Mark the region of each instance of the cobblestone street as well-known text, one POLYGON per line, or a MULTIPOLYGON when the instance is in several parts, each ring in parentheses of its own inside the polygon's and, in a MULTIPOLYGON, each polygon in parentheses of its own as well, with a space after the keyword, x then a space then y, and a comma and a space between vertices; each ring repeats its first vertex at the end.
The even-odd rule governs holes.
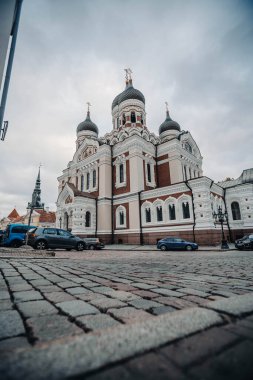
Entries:
POLYGON ((3 379, 59 379, 68 378, 98 380, 109 379, 252 379, 253 369, 253 252, 235 251, 162 252, 158 251, 91 251, 75 252, 57 251, 54 257, 31 250, 25 251, 19 249, 12 251, 7 249, 0 252, 0 371, 3 379))

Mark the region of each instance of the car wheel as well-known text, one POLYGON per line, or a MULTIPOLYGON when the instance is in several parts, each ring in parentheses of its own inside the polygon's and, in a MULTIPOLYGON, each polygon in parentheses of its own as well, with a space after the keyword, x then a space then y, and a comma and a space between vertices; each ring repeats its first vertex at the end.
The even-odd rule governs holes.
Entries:
POLYGON ((79 251, 83 251, 85 248, 85 244, 83 242, 79 242, 78 244, 77 242, 76 250, 79 251))
POLYGON ((163 251, 166 251, 167 249, 166 245, 161 245, 160 249, 163 251))
POLYGON ((18 240, 13 240, 11 243, 11 247, 14 248, 19 248, 22 244, 23 243, 18 240))
POLYGON ((95 248, 95 246, 91 244, 89 247, 90 250, 94 250, 95 248))
POLYGON ((42 240, 38 241, 35 245, 35 249, 39 250, 43 250, 47 249, 47 245, 46 241, 42 240))
POLYGON ((188 245, 184 248, 188 251, 192 251, 192 249, 193 249, 191 245, 188 245))

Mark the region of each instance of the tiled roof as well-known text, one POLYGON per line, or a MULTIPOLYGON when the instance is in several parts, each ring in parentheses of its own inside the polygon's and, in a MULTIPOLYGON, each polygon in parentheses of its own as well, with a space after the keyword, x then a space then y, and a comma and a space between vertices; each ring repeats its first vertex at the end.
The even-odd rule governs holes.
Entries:
POLYGON ((15 219, 19 217, 19 215, 16 209, 14 208, 10 214, 8 216, 9 219, 11 220, 15 219))
POLYGON ((56 219, 56 213, 54 212, 49 212, 51 211, 47 212, 42 210, 39 211, 40 215, 39 222, 42 223, 46 223, 44 222, 51 223, 55 223, 56 219))

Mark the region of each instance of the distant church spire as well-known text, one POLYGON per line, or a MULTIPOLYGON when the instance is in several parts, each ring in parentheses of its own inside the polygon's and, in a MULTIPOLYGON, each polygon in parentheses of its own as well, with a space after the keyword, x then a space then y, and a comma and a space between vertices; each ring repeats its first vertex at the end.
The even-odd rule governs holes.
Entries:
POLYGON ((32 200, 31 204, 29 201, 27 209, 28 208, 39 209, 44 209, 44 203, 41 203, 41 196, 40 198, 41 191, 40 186, 41 182, 40 177, 40 170, 41 164, 40 164, 35 186, 32 196, 32 200))

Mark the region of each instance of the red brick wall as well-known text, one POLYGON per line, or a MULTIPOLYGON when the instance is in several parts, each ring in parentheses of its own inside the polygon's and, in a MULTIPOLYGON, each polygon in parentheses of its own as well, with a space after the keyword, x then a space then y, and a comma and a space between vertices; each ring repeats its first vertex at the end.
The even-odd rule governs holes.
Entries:
POLYGON ((163 187, 171 185, 170 171, 169 164, 168 162, 164 162, 166 163, 159 164, 157 169, 158 173, 159 183, 159 187, 163 187))
MULTIPOLYGON (((177 193, 169 195, 167 195, 159 196, 159 199, 164 200, 165 200, 170 196, 174 197, 175 198, 179 198, 182 194, 189 195, 191 196, 191 192, 189 191, 182 193, 177 193)), ((157 196, 152 198, 146 199, 141 201, 141 205, 142 204, 147 201, 152 202, 154 202, 158 198, 157 196)))

